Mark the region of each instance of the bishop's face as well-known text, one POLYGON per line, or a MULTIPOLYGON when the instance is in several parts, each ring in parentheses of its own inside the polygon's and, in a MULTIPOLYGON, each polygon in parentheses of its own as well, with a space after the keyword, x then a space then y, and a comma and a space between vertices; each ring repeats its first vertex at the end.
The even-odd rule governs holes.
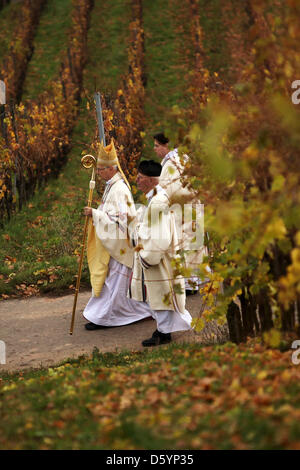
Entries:
POLYGON ((98 165, 97 168, 97 176, 100 178, 106 180, 104 181, 109 181, 114 175, 116 172, 115 168, 112 166, 106 166, 98 165))
POLYGON ((163 159, 169 152, 168 144, 163 144, 159 143, 155 138, 154 141, 154 151, 159 158, 163 159))

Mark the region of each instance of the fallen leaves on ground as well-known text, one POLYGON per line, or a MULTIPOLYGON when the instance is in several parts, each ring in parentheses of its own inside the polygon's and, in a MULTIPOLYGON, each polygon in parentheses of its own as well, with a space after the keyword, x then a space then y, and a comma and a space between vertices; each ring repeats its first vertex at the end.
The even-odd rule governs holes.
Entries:
POLYGON ((93 356, 46 370, 3 378, 0 382, 0 393, 1 397, 0 448, 17 449, 123 449, 297 449, 300 443, 300 367, 292 364, 290 351, 282 352, 264 347, 256 340, 239 347, 230 343, 220 346, 202 347, 195 345, 172 345, 158 350, 135 353, 103 354, 96 352, 93 356))

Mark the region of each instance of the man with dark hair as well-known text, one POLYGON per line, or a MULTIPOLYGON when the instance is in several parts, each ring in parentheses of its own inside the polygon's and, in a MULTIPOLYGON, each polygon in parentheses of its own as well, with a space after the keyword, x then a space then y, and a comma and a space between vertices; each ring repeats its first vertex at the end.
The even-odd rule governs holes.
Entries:
POLYGON ((161 165, 153 160, 141 162, 138 168, 137 184, 139 189, 145 194, 148 204, 143 215, 142 221, 136 223, 131 230, 131 240, 135 250, 134 255, 133 272, 129 289, 129 297, 139 301, 143 301, 149 304, 153 317, 157 323, 157 328, 151 338, 142 341, 143 346, 153 346, 170 342, 172 332, 190 330, 192 317, 185 308, 185 299, 184 278, 174 274, 174 266, 172 262, 178 255, 178 243, 174 215, 169 209, 170 202, 167 193, 159 184, 159 178, 161 171, 161 165))
POLYGON ((162 171, 160 177, 160 184, 166 191, 170 199, 190 196, 190 192, 185 188, 183 186, 183 176, 184 166, 188 159, 187 154, 180 157, 177 148, 170 150, 169 145, 169 139, 162 133, 158 133, 153 136, 154 140, 154 150, 157 156, 161 159, 162 171))
MULTIPOLYGON (((163 134, 165 133, 158 133, 153 136, 153 137, 156 142, 157 140, 157 143, 161 145, 165 145, 169 143, 169 139, 163 134)), ((169 152, 169 149, 168 150, 169 152)))

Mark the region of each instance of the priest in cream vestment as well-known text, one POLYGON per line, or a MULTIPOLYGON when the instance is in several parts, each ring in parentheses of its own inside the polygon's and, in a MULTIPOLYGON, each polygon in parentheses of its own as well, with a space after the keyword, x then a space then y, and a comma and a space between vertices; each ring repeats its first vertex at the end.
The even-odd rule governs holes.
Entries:
POLYGON ((170 342, 172 332, 183 331, 191 329, 191 317, 185 306, 185 290, 184 277, 175 275, 173 262, 178 256, 178 242, 174 215, 170 210, 169 198, 165 190, 158 184, 161 167, 159 163, 150 160, 141 162, 138 171, 137 184, 139 188, 146 195, 147 205, 141 220, 137 220, 130 228, 131 242, 135 249, 133 269, 128 295, 132 299, 149 303, 153 317, 157 323, 157 328, 151 338, 142 341, 143 346, 153 346, 170 342))
POLYGON ((92 296, 82 314, 89 322, 84 326, 89 330, 126 325, 151 316, 151 308, 145 303, 127 298, 128 287, 133 263, 133 249, 129 246, 126 226, 129 222, 136 217, 136 212, 134 203, 128 182, 120 167, 113 142, 107 148, 100 145, 97 163, 97 174, 107 181, 100 206, 96 209, 85 207, 84 214, 91 217, 92 221, 89 226, 87 253, 92 289, 92 296))
MULTIPOLYGON (((191 276, 185 279, 185 287, 187 295, 194 293, 209 280, 207 277, 201 279, 196 275, 197 268, 202 262, 203 256, 207 256, 207 249, 204 245, 203 241, 204 231, 204 216, 203 209, 198 199, 198 201, 193 197, 192 192, 183 185, 184 180, 183 177, 184 167, 189 158, 187 155, 179 156, 178 149, 170 150, 168 146, 169 139, 162 133, 154 135, 154 150, 158 157, 162 159, 161 163, 162 167, 159 183, 165 190, 169 197, 171 205, 176 204, 176 201, 181 201, 180 205, 186 201, 188 204, 184 207, 188 220, 185 224, 181 209, 176 219, 177 228, 180 247, 185 254, 185 266, 192 271, 191 276), (192 222, 192 213, 196 209, 198 218, 197 222, 192 222), (195 237, 197 233, 197 243, 192 243, 195 237)), ((206 271, 210 272, 208 266, 206 271)))

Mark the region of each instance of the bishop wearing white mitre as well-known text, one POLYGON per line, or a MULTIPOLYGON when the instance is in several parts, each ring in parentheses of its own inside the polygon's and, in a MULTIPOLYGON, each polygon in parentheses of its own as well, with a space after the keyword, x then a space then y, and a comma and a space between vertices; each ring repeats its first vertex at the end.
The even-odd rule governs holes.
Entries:
POLYGON ((87 256, 92 287, 92 295, 83 312, 83 316, 90 322, 85 325, 86 330, 91 330, 126 325, 146 318, 151 316, 151 310, 147 303, 130 299, 127 295, 130 276, 132 271, 133 259, 133 249, 128 245, 126 225, 136 216, 135 204, 128 183, 119 163, 113 141, 106 148, 100 144, 97 163, 97 174, 107 181, 100 206, 96 209, 85 207, 84 214, 93 218, 89 228, 87 248, 87 256))

